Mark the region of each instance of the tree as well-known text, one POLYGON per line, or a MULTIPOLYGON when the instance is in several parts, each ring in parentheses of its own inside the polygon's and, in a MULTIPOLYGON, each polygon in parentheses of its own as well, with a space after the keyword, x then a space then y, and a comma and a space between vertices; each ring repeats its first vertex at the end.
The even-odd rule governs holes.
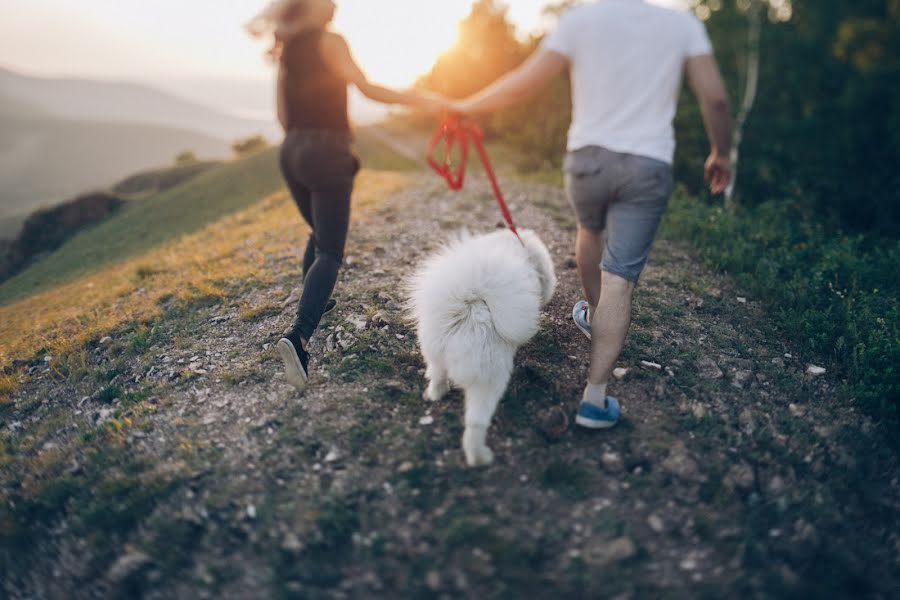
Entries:
POLYGON ((233 145, 232 143, 232 149, 237 157, 240 158, 247 156, 268 147, 268 141, 261 135, 257 135, 237 140, 233 145))
POLYGON ((184 151, 176 156, 175 161, 176 166, 180 167, 193 165, 199 162, 196 154, 192 151, 184 151))

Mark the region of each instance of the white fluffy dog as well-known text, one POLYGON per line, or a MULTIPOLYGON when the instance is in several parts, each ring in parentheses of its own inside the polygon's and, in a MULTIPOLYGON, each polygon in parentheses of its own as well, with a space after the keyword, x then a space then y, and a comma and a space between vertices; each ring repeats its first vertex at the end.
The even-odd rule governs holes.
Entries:
POLYGON ((522 243, 510 231, 498 231, 487 235, 473 236, 464 232, 429 259, 410 281, 410 310, 416 322, 420 346, 427 368, 428 387, 424 395, 426 400, 437 401, 455 384, 465 391, 465 430, 462 443, 469 466, 483 466, 493 462, 493 454, 486 444, 487 429, 510 380, 516 350, 537 333, 540 309, 549 302, 555 291, 557 281, 551 257, 546 247, 533 231, 521 231, 522 243))

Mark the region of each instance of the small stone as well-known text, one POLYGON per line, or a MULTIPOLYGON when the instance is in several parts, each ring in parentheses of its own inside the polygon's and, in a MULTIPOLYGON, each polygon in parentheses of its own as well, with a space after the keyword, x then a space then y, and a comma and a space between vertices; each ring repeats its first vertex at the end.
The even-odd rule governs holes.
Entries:
POLYGON ((325 463, 332 463, 337 462, 340 458, 340 454, 336 449, 332 449, 325 457, 325 463))
POLYGON ((49 363, 53 361, 53 356, 51 355, 46 355, 43 359, 43 360, 45 363, 49 363))
POLYGON ((399 466, 398 471, 401 473, 406 473, 412 470, 414 467, 413 463, 408 461, 405 461, 399 466))
POLYGON ((96 422, 98 426, 105 424, 109 419, 111 419, 114 413, 114 409, 108 408, 104 408, 99 411, 96 422))
POLYGON ((117 586, 122 584, 133 577, 151 563, 151 558, 147 555, 138 551, 133 551, 119 558, 108 571, 106 576, 108 581, 113 585, 117 586))
POLYGON ((562 438, 569 430, 569 418, 565 410, 558 406, 553 406, 539 412, 538 417, 538 427, 541 433, 550 441, 556 441, 562 438))
POLYGON ((737 297, 737 302, 743 304, 747 304, 747 298, 743 297, 737 297))
POLYGON ((789 410, 792 416, 799 418, 804 416, 805 412, 802 407, 792 403, 793 404, 789 404, 789 410))
POLYGON ((725 486, 733 490, 738 489, 742 491, 747 492, 753 489, 755 481, 755 477, 752 467, 744 462, 731 467, 724 480, 725 486))
POLYGON ((604 469, 609 473, 615 475, 622 474, 625 470, 624 462, 620 455, 614 452, 606 452, 601 456, 601 461, 604 469))
POLYGON ((783 493, 786 488, 786 484, 784 480, 779 476, 775 476, 769 483, 768 490, 773 494, 777 495, 783 493))
POLYGON ((745 409, 739 414, 739 423, 742 431, 748 435, 752 435, 755 430, 755 424, 753 416, 749 409, 745 409))
POLYGON ((111 343, 113 340, 113 338, 109 336, 104 336, 99 342, 100 345, 105 345, 111 343))
POLYGON ((723 371, 719 368, 715 361, 709 357, 702 357, 696 364, 699 376, 704 379, 718 379, 723 377, 724 375, 723 371))
POLYGON ((653 531, 658 534, 663 533, 665 526, 663 521, 657 514, 652 514, 648 517, 647 522, 648 524, 653 531))
POLYGON ((281 548, 292 553, 300 553, 304 547, 296 534, 292 532, 288 532, 285 536, 281 548))
POLYGON ((440 589, 441 585, 441 578, 440 573, 434 570, 432 570, 427 573, 426 578, 426 585, 431 592, 436 592, 440 589))
POLYGON ((702 419, 706 417, 708 413, 707 408, 701 403, 698 402, 693 404, 691 409, 693 416, 697 419, 702 419))
POLYGON ((818 377, 824 375, 827 371, 825 368, 813 365, 809 365, 806 371, 807 374, 813 377, 818 377))
POLYGON ((662 462, 662 466, 663 470, 676 478, 688 483, 699 482, 705 480, 697 463, 690 456, 685 446, 679 442, 675 446, 670 452, 669 456, 662 462))
POLYGON ((620 381, 624 380, 628 373, 628 369, 622 368, 617 368, 613 371, 613 375, 616 380, 620 381))
POLYGON ((251 504, 247 506, 246 513, 248 518, 252 520, 255 520, 257 516, 257 510, 255 506, 256 505, 251 504))
POLYGON ((679 565, 681 569, 687 571, 691 571, 696 570, 697 566, 698 566, 697 562, 695 558, 690 556, 681 561, 680 565, 679 565))
POLYGON ((733 373, 732 386, 739 389, 743 389, 752 377, 752 372, 743 370, 738 370, 733 373))
POLYGON ((604 552, 604 563, 622 562, 633 558, 637 553, 637 548, 633 541, 627 537, 622 537, 613 540, 608 544, 604 552))
POLYGON ((429 415, 426 415, 419 420, 419 424, 423 426, 429 426, 433 424, 435 420, 433 416, 429 415))
POLYGON ((659 364, 654 362, 646 361, 641 361, 641 365, 644 367, 652 370, 661 371, 663 367, 659 364))

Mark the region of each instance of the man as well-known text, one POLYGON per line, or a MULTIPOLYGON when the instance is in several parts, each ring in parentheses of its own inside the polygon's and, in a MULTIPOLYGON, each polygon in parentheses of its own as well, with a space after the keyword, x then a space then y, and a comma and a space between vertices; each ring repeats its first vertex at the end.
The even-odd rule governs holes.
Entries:
POLYGON ((469 115, 491 112, 522 101, 546 85, 567 66, 571 70, 573 115, 565 164, 566 188, 579 220, 576 248, 577 263, 587 300, 577 304, 572 314, 577 326, 592 340, 591 368, 576 421, 581 426, 598 429, 611 427, 619 421, 619 403, 606 394, 607 385, 629 329, 633 291, 642 271, 673 188, 671 165, 675 148, 673 123, 684 72, 699 101, 712 150, 705 167, 705 177, 715 195, 724 192, 730 181, 731 115, 727 96, 705 27, 692 13, 661 8, 639 0, 605 0, 571 9, 562 16, 558 28, 524 64, 481 92, 455 105, 457 111, 469 115))

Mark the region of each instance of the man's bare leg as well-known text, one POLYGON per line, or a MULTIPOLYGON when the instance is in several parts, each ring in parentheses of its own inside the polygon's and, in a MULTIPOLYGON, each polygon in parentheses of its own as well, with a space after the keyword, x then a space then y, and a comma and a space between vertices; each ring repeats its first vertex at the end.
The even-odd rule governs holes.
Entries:
POLYGON ((589 321, 592 318, 601 296, 601 274, 600 265, 602 260, 605 243, 605 232, 599 231, 592 231, 579 226, 576 243, 576 260, 586 299, 590 307, 589 321))
POLYGON ((623 347, 630 326, 632 301, 635 284, 611 273, 603 272, 599 303, 592 319, 592 353, 588 381, 590 385, 605 387, 610 378, 616 362, 623 347))

